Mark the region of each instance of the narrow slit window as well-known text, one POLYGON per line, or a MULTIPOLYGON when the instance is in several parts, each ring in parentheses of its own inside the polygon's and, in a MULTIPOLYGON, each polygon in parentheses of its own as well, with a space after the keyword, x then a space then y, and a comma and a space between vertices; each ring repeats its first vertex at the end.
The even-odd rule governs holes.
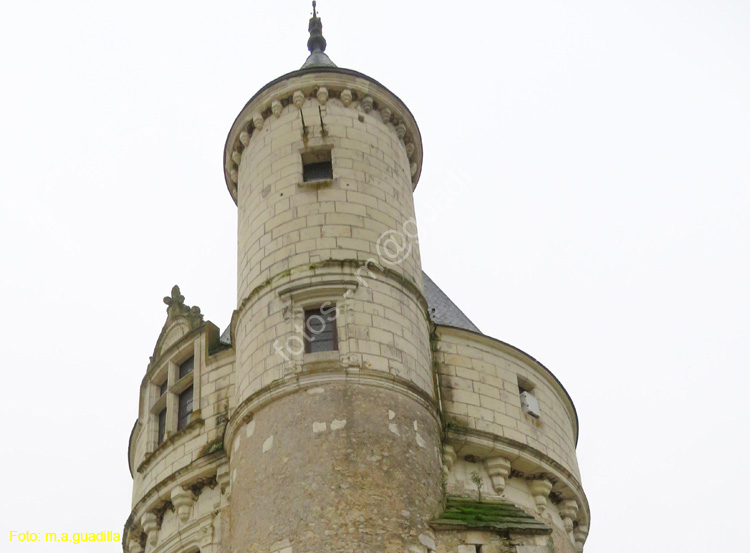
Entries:
POLYGON ((194 368, 194 357, 192 356, 182 363, 179 367, 179 377, 180 379, 189 374, 193 372, 194 368))
POLYGON ((166 393, 168 386, 168 382, 166 378, 163 383, 160 386, 160 392, 159 396, 161 397, 162 396, 166 393))
POLYGON ((313 151, 302 153, 303 177, 303 182, 310 182, 333 179, 333 174, 331 153, 331 149, 322 149, 313 151))
POLYGON ((190 422, 193 409, 193 388, 191 385, 179 395, 178 408, 178 422, 177 429, 179 430, 185 427, 190 422))
POLYGON ((338 349, 336 321, 335 319, 336 311, 335 307, 324 308, 326 309, 321 308, 305 310, 305 326, 304 331, 305 353, 313 353, 325 351, 333 351, 338 349))

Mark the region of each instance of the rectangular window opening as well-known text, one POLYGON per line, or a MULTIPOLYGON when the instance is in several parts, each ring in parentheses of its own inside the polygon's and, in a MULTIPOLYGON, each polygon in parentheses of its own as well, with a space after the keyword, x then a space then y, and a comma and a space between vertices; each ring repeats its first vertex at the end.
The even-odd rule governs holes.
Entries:
POLYGON ((166 418, 167 412, 166 407, 159 412, 158 417, 158 431, 157 444, 161 444, 164 441, 166 433, 166 418))
POLYGON ((312 353, 338 350, 336 316, 336 310, 335 306, 330 306, 325 308, 309 309, 305 310, 305 322, 304 333, 305 353, 312 353))
POLYGON ((518 376, 518 388, 522 411, 527 414, 535 418, 540 418, 540 413, 538 399, 535 394, 534 388, 534 384, 521 376, 518 376))
POLYGON ((179 379, 180 379, 189 374, 193 372, 194 368, 194 357, 192 356, 179 365, 179 379))
POLYGON ((193 386, 190 386, 179 395, 178 408, 178 424, 177 429, 180 430, 186 426, 190 422, 193 409, 193 386))
POLYGON ((302 153, 303 175, 303 182, 310 182, 322 180, 329 180, 333 179, 331 149, 318 149, 313 151, 302 153))
POLYGON ((517 374, 517 379, 518 385, 519 395, 525 392, 532 393, 533 395, 535 386, 532 382, 521 376, 517 374))
POLYGON ((168 386, 168 381, 166 378, 165 380, 160 386, 160 392, 159 396, 161 397, 162 396, 166 393, 168 386))

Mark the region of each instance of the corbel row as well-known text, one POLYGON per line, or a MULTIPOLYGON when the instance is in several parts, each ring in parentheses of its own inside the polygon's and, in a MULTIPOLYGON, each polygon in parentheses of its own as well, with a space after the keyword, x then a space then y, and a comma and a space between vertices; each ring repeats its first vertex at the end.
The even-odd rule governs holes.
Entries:
POLYGON ((173 511, 180 522, 184 524, 190 520, 193 513, 194 506, 203 488, 207 487, 212 488, 218 484, 223 494, 228 493, 229 479, 228 464, 223 464, 219 469, 215 477, 201 479, 189 485, 177 485, 170 492, 169 499, 160 503, 158 507, 153 508, 141 515, 139 522, 140 532, 135 526, 130 530, 127 553, 144 553, 146 543, 154 547, 158 542, 164 515, 167 510, 173 511))
MULTIPOLYGON (((414 179, 418 171, 418 165, 413 159, 416 151, 416 147, 402 119, 386 106, 380 106, 372 96, 347 88, 329 91, 327 87, 320 87, 313 90, 308 98, 315 98, 320 106, 325 106, 331 97, 338 99, 344 107, 351 107, 367 114, 378 112, 384 124, 392 124, 396 134, 403 144, 410 163, 411 175, 414 179)), ((274 98, 265 109, 260 109, 254 112, 233 146, 232 153, 227 162, 226 169, 232 183, 236 185, 238 181, 238 173, 243 150, 248 146, 253 133, 262 129, 269 117, 279 118, 283 109, 290 104, 301 110, 308 97, 303 90, 299 89, 293 92, 291 96, 274 98)))
MULTIPOLYGON (((533 497, 537 513, 542 516, 548 508, 548 501, 552 501, 557 504, 559 514, 563 522, 564 528, 577 552, 581 553, 588 534, 588 525, 579 519, 580 506, 575 499, 562 499, 552 491, 557 480, 552 476, 542 473, 526 477, 529 493, 533 497)), ((511 461, 501 456, 494 456, 484 459, 485 469, 492 483, 493 489, 497 495, 503 495, 508 479, 515 476, 523 477, 524 475, 513 470, 511 461)), ((449 444, 443 444, 443 470, 445 477, 451 472, 457 459, 457 455, 453 446, 449 444)))

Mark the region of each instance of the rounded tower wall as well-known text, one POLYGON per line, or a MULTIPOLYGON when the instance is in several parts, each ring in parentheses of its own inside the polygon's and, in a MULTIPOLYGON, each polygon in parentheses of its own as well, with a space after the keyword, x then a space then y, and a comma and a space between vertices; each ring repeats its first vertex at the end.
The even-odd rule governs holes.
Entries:
POLYGON ((532 358, 508 345, 488 337, 459 330, 439 329, 436 358, 440 375, 443 406, 446 419, 458 425, 503 437, 511 442, 532 448, 551 458, 580 480, 580 475, 575 450, 577 439, 578 422, 573 405, 562 386, 551 373, 532 358), (523 389, 533 397, 539 408, 535 415, 523 410, 521 395, 523 389))
POLYGON ((397 280, 391 275, 372 271, 372 278, 366 266, 346 261, 331 261, 314 268, 302 268, 292 275, 280 277, 248 305, 239 318, 237 333, 238 349, 236 400, 239 405, 283 378, 304 372, 341 371, 359 371, 377 373, 383 378, 397 378, 406 385, 416 386, 426 396, 433 398, 435 385, 430 353, 429 333, 425 313, 425 304, 416 288, 397 280), (316 353, 304 353, 304 337, 308 332, 304 318, 305 308, 329 304, 334 311, 338 345, 336 350, 316 353))
POLYGON ((350 551, 361 550, 404 551, 432 533, 429 523, 438 515, 442 506, 440 443, 440 429, 435 410, 419 396, 392 387, 340 381, 300 387, 257 410, 250 421, 234 433, 231 457, 232 515, 231 549, 239 551, 244 544, 253 543, 252 551, 271 551, 292 547, 294 552, 330 550, 350 551))
MULTIPOLYGON (((583 489, 575 450, 578 436, 578 419, 573 403, 564 388, 549 370, 527 354, 505 343, 483 335, 457 328, 437 326, 433 347, 440 386, 440 398, 445 425, 444 460, 447 464, 446 493, 460 496, 478 494, 476 477, 480 477, 483 495, 495 499, 507 499, 550 522, 555 535, 568 536, 577 548, 582 548, 590 522, 589 506, 583 489)), ((567 541, 556 538, 556 551, 567 551, 567 541)))
POLYGON ((407 109, 385 89, 351 75, 332 73, 307 73, 264 89, 243 109, 229 136, 225 159, 237 174, 237 186, 230 189, 238 205, 238 304, 242 303, 256 287, 285 270, 327 259, 373 259, 400 273, 421 288, 422 281, 412 193, 416 176, 421 158, 419 132, 407 109), (311 184, 303 181, 303 156, 329 151, 334 177, 326 184, 311 184), (403 236, 408 244, 408 251, 396 247, 403 236))
POLYGON ((227 430, 231 474, 232 548, 250 542, 264 552, 289 542, 296 552, 329 548, 333 540, 344 550, 387 547, 403 550, 431 532, 428 522, 438 516, 442 504, 440 426, 412 194, 419 172, 421 145, 416 124, 405 106, 385 88, 353 72, 338 70, 291 75, 267 86, 248 103, 230 133, 226 157, 230 190, 238 205, 238 309, 235 328, 237 355, 236 407, 227 430), (332 312, 337 345, 324 351, 308 351, 305 346, 308 311, 327 308, 332 312), (306 179, 305 164, 330 160, 331 176, 306 179))
POLYGON ((231 190, 238 204, 238 319, 237 330, 238 368, 237 404, 284 375, 290 364, 298 368, 302 361, 301 309, 326 303, 337 306, 340 360, 345 364, 386 371, 415 383, 431 395, 433 388, 423 287, 412 194, 421 155, 419 132, 407 108, 385 88, 349 73, 328 72, 289 77, 262 90, 243 110, 229 134, 226 161, 236 164, 238 186, 231 190), (306 157, 327 154, 331 162, 332 178, 306 182, 303 168, 306 157), (300 301, 292 291, 298 287, 320 290, 300 301))

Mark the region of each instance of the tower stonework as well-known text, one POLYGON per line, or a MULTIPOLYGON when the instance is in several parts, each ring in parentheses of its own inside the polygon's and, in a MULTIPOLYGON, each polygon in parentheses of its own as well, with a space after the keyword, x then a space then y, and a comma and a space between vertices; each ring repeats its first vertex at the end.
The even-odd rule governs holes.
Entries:
POLYGON ((224 153, 225 181, 238 210, 237 307, 223 335, 175 289, 167 299, 167 318, 141 386, 139 415, 130 438, 129 461, 134 481, 132 510, 122 539, 125 553, 303 553, 320 551, 406 553, 582 552, 591 518, 576 462, 577 414, 567 392, 547 368, 520 350, 481 333, 421 270, 412 193, 421 174, 422 142, 413 114, 395 94, 365 74, 336 67, 326 54, 321 22, 315 13, 310 21, 309 58, 302 67, 267 84, 245 105, 229 131, 224 153))

